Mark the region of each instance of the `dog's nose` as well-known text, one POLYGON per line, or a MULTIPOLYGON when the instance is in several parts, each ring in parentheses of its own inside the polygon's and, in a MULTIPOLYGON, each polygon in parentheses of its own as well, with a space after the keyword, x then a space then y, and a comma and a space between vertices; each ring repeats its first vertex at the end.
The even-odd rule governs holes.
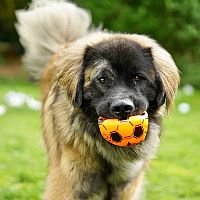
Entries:
POLYGON ((111 111, 117 116, 120 117, 126 117, 134 111, 134 106, 132 101, 128 99, 124 99, 120 100, 117 100, 112 102, 110 106, 111 111))

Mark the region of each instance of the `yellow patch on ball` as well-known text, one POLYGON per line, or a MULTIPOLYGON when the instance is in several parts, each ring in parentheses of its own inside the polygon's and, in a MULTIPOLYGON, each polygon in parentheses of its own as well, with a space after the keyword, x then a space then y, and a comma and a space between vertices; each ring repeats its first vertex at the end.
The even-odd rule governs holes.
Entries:
POLYGON ((145 112, 140 115, 130 116, 127 120, 113 119, 107 119, 99 116, 98 123, 102 137, 112 144, 123 147, 134 145, 139 143, 145 139, 148 129, 148 114, 149 113, 145 112))

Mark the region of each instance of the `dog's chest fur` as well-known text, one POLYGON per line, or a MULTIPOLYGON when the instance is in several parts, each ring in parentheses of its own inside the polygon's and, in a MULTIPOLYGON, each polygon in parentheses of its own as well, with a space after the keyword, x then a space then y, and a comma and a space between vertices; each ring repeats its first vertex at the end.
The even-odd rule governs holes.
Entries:
POLYGON ((64 179, 61 185, 65 187, 66 192, 74 194, 74 196, 68 199, 90 199, 94 200, 119 199, 131 199, 137 187, 141 182, 140 180, 143 176, 143 170, 146 164, 145 159, 154 152, 157 148, 159 140, 159 130, 158 125, 154 124, 151 126, 156 126, 155 133, 148 137, 145 143, 132 149, 127 149, 119 148, 109 144, 100 137, 93 136, 87 133, 88 130, 94 130, 94 128, 83 116, 78 110, 75 117, 74 115, 75 110, 70 104, 63 90, 55 83, 52 87, 46 100, 43 106, 43 129, 44 137, 47 148, 49 159, 49 168, 50 172, 56 170, 56 176, 54 184, 52 181, 48 184, 53 184, 52 187, 55 187, 55 183, 59 185, 60 179, 64 179), (154 146, 150 145, 154 139, 154 146), (72 190, 74 192, 68 192, 72 190), (129 197, 125 196, 129 194, 129 197), (57 144, 56 146, 52 144, 57 144))

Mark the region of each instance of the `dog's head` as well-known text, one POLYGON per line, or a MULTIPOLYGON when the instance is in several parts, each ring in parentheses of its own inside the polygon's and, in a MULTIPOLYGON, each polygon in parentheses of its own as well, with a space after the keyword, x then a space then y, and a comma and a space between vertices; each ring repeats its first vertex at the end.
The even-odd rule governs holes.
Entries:
POLYGON ((68 50, 68 62, 66 57, 65 59, 68 64, 62 72, 59 78, 59 82, 64 86, 75 108, 80 108, 91 118, 96 120, 100 116, 107 118, 126 118, 131 115, 139 114, 146 110, 147 110, 150 116, 154 116, 157 110, 166 102, 168 110, 173 102, 179 79, 177 69, 172 59, 169 54, 152 40, 146 37, 137 35, 125 35, 121 36, 110 37, 96 42, 86 43, 84 48, 76 50, 80 52, 78 57, 72 44, 71 50, 68 50))
POLYGON ((125 39, 114 39, 116 40, 104 41, 92 47, 87 47, 83 60, 82 67, 84 69, 80 75, 79 82, 77 87, 76 96, 74 100, 74 105, 77 107, 83 107, 85 111, 90 117, 91 113, 91 108, 98 116, 102 116, 106 118, 126 118, 131 115, 139 114, 147 110, 150 113, 154 113, 158 108, 164 104, 165 98, 165 94, 160 76, 154 65, 150 48, 143 48, 133 41, 125 39), (89 83, 85 83, 84 78, 89 75, 89 83))

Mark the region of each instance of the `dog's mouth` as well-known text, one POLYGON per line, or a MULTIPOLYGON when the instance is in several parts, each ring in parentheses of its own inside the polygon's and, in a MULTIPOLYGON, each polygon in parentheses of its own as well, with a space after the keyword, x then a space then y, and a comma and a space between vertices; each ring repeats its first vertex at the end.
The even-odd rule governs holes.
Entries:
POLYGON ((110 114, 106 114, 104 115, 98 115, 99 118, 108 119, 113 119, 126 120, 133 115, 123 116, 114 116, 110 114))
POLYGON ((140 115, 141 116, 145 115, 146 110, 143 111, 138 112, 134 112, 134 113, 128 115, 120 116, 115 116, 111 114, 97 114, 99 118, 108 119, 116 119, 124 121, 122 120, 128 120, 130 117, 140 115))

